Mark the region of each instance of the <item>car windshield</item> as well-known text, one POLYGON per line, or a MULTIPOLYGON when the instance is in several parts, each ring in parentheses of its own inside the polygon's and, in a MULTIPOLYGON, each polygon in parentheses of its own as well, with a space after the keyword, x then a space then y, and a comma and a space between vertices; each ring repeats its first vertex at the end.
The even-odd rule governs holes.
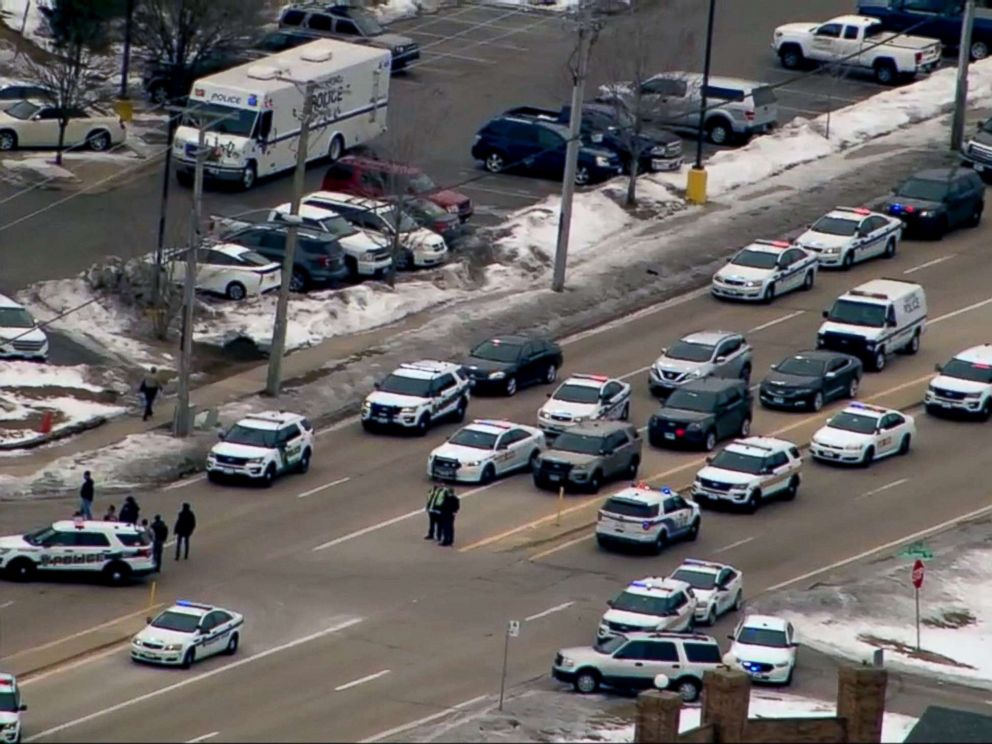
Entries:
POLYGON ((714 457, 711 463, 713 467, 751 474, 757 474, 761 472, 764 458, 725 450, 723 450, 714 457))
POLYGON ((576 403, 594 403, 598 402, 601 390, 597 387, 565 383, 554 393, 553 398, 557 400, 576 403))
POLYGON ((441 207, 428 199, 420 198, 412 199, 407 202, 407 209, 423 218, 434 219, 448 215, 449 213, 441 207))
MULTIPOLYGON (((404 210, 399 213, 399 231, 402 233, 412 232, 420 229, 415 220, 404 210)), ((390 228, 395 229, 396 223, 396 208, 390 208, 379 213, 379 216, 388 224, 390 228)))
POLYGON ((754 268, 765 269, 770 269, 775 268, 779 255, 770 252, 745 249, 738 252, 732 261, 732 265, 754 268))
POLYGON ((853 236, 857 230, 860 221, 827 216, 823 216, 809 228, 814 232, 825 234, 840 236, 853 236))
POLYGON ((977 364, 957 359, 953 359, 942 368, 941 373, 950 377, 983 383, 992 383, 992 369, 989 365, 977 364))
POLYGON ((0 712, 4 712, 11 713, 18 712, 19 707, 13 691, 4 690, 0 690, 0 712))
POLYGON ((34 114, 40 110, 40 107, 27 101, 20 101, 5 109, 5 113, 15 118, 23 120, 29 120, 34 114))
POLYGON ((151 627, 184 633, 192 633, 197 627, 199 623, 200 617, 195 615, 170 611, 166 611, 161 614, 152 621, 151 627))
POLYGON ((831 428, 863 434, 873 434, 876 430, 878 418, 848 412, 844 411, 830 419, 828 426, 831 428))
POLYGON ((835 302, 828 315, 828 320, 839 323, 880 328, 885 325, 886 315, 886 306, 872 303, 865 303, 842 299, 835 302))
POLYGON ((679 340, 665 352, 665 357, 676 360, 696 362, 703 362, 708 361, 712 358, 714 347, 710 345, 679 340))
POLYGON ((355 22, 364 35, 368 36, 379 35, 385 33, 384 29, 371 13, 359 12, 352 9, 348 17, 355 22))
POLYGON ((992 134, 992 117, 983 122, 980 126, 981 131, 992 134))
POLYGON ((602 508, 602 512, 637 518, 649 518, 657 516, 659 513, 658 505, 631 500, 620 497, 612 497, 605 502, 602 508))
POLYGON ((429 397, 431 383, 430 379, 416 378, 391 374, 384 379, 380 385, 379 390, 383 392, 416 397, 429 397))
POLYGON ((224 438, 226 443, 258 447, 274 447, 277 433, 275 429, 261 429, 244 426, 240 424, 236 424, 229 429, 224 438))
POLYGON ((636 594, 624 591, 615 598, 612 603, 612 609, 643 614, 659 616, 673 612, 678 606, 677 601, 678 595, 674 594, 663 596, 653 596, 636 594))
POLYGON ((259 112, 222 105, 197 102, 195 111, 189 110, 183 114, 182 125, 189 127, 197 127, 200 120, 210 122, 207 126, 209 133, 224 134, 250 138, 259 112))
POLYGON ((826 361, 822 360, 799 356, 794 356, 783 361, 775 367, 776 371, 785 374, 808 377, 817 377, 823 374, 826 361))
POLYGON ((338 215, 335 215, 319 219, 315 221, 317 225, 323 231, 338 239, 345 238, 357 234, 358 230, 344 218, 338 215))
POLYGON ((664 407, 698 412, 708 413, 713 411, 716 397, 714 393, 692 391, 681 389, 676 389, 669 397, 665 403, 664 407))
POLYGON ((590 436, 569 432, 565 432, 558 436, 553 445, 553 449, 563 451, 581 454, 588 454, 593 455, 598 454, 601 450, 603 445, 603 441, 601 437, 590 436))
POLYGON ((687 583, 695 589, 708 590, 715 588, 717 575, 710 572, 704 572, 695 570, 680 568, 673 573, 671 578, 687 583))
POLYGON ((896 192, 896 196, 906 198, 927 201, 942 201, 948 190, 948 181, 943 181, 931 180, 916 178, 910 178, 901 185, 896 192))
POLYGON ((593 646, 594 650, 602 654, 611 655, 618 649, 626 643, 627 639, 623 636, 612 636, 602 640, 597 640, 596 644, 593 646))
POLYGON ((736 641, 742 644, 763 646, 775 648, 785 648, 788 646, 785 632, 780 630, 775 630, 762 628, 744 627, 739 632, 736 641))
POLYGON ((24 308, 8 307, 0 308, 0 327, 5 328, 33 328, 35 324, 30 314, 24 308))
POLYGON ((474 348, 471 352, 471 356, 475 358, 503 363, 510 363, 518 360, 522 347, 519 345, 493 341, 486 341, 474 348))
POLYGON ((273 263, 273 261, 254 251, 248 251, 240 255, 241 260, 245 263, 256 266, 267 266, 273 263))
POLYGON ((418 194, 430 193, 439 189, 430 177, 423 173, 418 173, 408 177, 408 186, 411 193, 418 194))
POLYGON ((449 441, 450 444, 486 450, 493 450, 497 440, 497 435, 491 433, 465 428, 455 434, 449 441))
POLYGON ((23 538, 28 544, 35 546, 39 546, 43 544, 57 532, 49 526, 40 530, 30 533, 24 535, 23 538))

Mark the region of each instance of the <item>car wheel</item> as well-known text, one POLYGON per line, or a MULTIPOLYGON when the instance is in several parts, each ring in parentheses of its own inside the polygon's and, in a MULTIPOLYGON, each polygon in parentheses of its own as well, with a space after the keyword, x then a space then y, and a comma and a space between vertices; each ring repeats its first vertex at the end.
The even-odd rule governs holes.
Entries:
POLYGON ((902 439, 898 453, 899 455, 903 456, 908 454, 910 450, 911 444, 911 434, 906 434, 902 439))
POLYGON ((865 451, 861 461, 859 463, 861 467, 865 468, 869 467, 872 463, 874 459, 875 451, 874 447, 869 446, 865 451))
POLYGON ((344 152, 344 142, 340 135, 336 135, 332 139, 329 145, 328 156, 328 161, 333 163, 340 159, 344 152))
POLYGON ((976 227, 980 224, 983 212, 983 202, 977 202, 970 217, 966 223, 966 227, 976 227))
POLYGON ((510 397, 514 396, 517 393, 518 389, 516 378, 511 376, 506 379, 505 386, 505 394, 510 397))
POLYGON ((491 464, 487 464, 484 468, 480 476, 480 485, 487 485, 491 483, 495 480, 496 475, 494 466, 491 464))
POLYGON ((588 168, 585 166, 578 166, 575 175, 575 184, 578 186, 584 186, 590 183, 591 177, 588 168))
POLYGON ((979 419, 982 421, 988 421, 992 416, 992 399, 988 399, 984 404, 979 414, 979 419))
POLYGON ((291 276, 290 283, 290 292, 300 293, 305 292, 310 283, 309 276, 302 270, 294 269, 291 276))
POLYGON ((920 346, 921 341, 919 332, 916 332, 910 341, 905 348, 906 353, 910 355, 918 353, 920 346))
POLYGON ((220 474, 211 470, 206 473, 208 482, 213 483, 219 483, 221 480, 220 474))
POLYGON ((109 149, 111 145, 111 138, 109 133, 105 131, 98 131, 88 135, 86 139, 87 148, 95 152, 103 152, 109 149))
POLYGON ((947 217, 942 217, 933 229, 932 238, 937 241, 941 241, 949 231, 950 225, 947 217))
POLYGON ((6 568, 5 573, 10 580, 20 582, 25 582, 29 581, 33 578, 36 571, 36 565, 28 559, 23 558, 13 560, 6 568))
POLYGON ((594 693, 599 689, 600 683, 600 675, 594 670, 582 670, 577 675, 573 684, 576 691, 582 694, 590 694, 594 693))
POLYGON ((309 471, 312 455, 311 450, 308 448, 303 451, 298 467, 298 473, 305 474, 309 471))
POLYGON ((977 61, 985 59, 989 56, 989 46, 987 42, 983 40, 976 40, 971 43, 970 51, 971 61, 977 61))
POLYGON ((787 487, 783 493, 782 499, 786 501, 790 501, 794 500, 798 492, 798 489, 800 485, 800 480, 799 476, 792 476, 787 487))
POLYGON ((748 498, 744 505, 744 510, 749 514, 754 514, 759 508, 761 504, 761 493, 759 489, 755 489, 750 493, 748 498))
POLYGON ((254 162, 250 162, 242 171, 241 184, 241 189, 244 191, 250 191, 254 186, 257 179, 257 167, 254 162))
POLYGON ((235 632, 230 638, 227 645, 225 649, 225 654, 231 656, 235 655, 238 649, 239 643, 239 635, 235 632))
POLYGON ((767 303, 771 303, 774 299, 776 294, 776 288, 774 283, 770 283, 766 289, 763 296, 763 302, 767 303))
POLYGON ((847 397, 851 399, 856 398, 859 388, 860 381, 858 377, 852 377, 849 383, 847 391, 847 397))
POLYGON ((196 655, 195 648, 189 648, 185 654, 181 663, 181 668, 188 669, 194 664, 196 655))
POLYGON ((810 291, 814 287, 815 281, 815 271, 811 270, 806 273, 801 289, 804 291, 810 291))
POLYGON ((416 423, 415 432, 417 436, 425 436, 430 426, 430 417, 428 413, 423 413, 416 423))
POLYGON ((706 129, 707 137, 712 144, 719 145, 725 145, 729 143, 732 137, 732 131, 725 120, 721 119, 715 119, 706 124, 706 129))
POLYGON ((467 399, 463 397, 464 398, 460 398, 452 417, 453 421, 460 423, 464 421, 466 415, 468 403, 467 399))
POLYGON ((749 436, 750 432, 751 421, 750 418, 744 418, 741 423, 740 430, 740 437, 745 438, 749 436))
POLYGON ((817 392, 813 397, 810 405, 811 411, 818 412, 823 408, 824 400, 822 392, 817 392))
POLYGON ((602 480, 603 476, 601 471, 597 470, 593 472, 587 485, 588 492, 593 494, 598 493, 602 485, 602 480))
POLYGON ((736 612, 740 611, 743 604, 742 592, 739 590, 735 597, 733 605, 733 610, 736 612))
POLYGON ((705 624, 709 626, 713 626, 717 621, 717 614, 715 604, 710 609, 705 620, 705 624))
POLYGON ((874 356, 872 364, 875 371, 880 372, 884 370, 887 362, 887 358, 884 349, 879 349, 874 356))
POLYGON ((130 579, 131 573, 131 569, 129 565, 123 562, 118 561, 110 564, 103 569, 104 582, 112 586, 122 586, 130 579))
POLYGON ((793 44, 789 44, 782 47, 779 52, 779 55, 782 66, 790 70, 795 70, 801 68, 804 63, 804 56, 800 48, 793 44))
POLYGON ((179 184, 184 187, 191 187, 194 182, 193 174, 184 170, 176 170, 176 179, 179 184))
POLYGON ((264 472, 262 479, 262 486, 265 488, 270 488, 275 480, 276 470, 274 464, 270 464, 264 472))
POLYGON ((708 452, 712 451, 715 447, 717 442, 716 433, 711 429, 706 435, 704 442, 704 450, 708 452))
POLYGON ((625 477, 628 479, 632 480, 636 478, 638 472, 640 461, 639 463, 639 459, 635 454, 631 459, 626 470, 625 477))
POLYGON ((749 382, 752 373, 752 369, 750 364, 745 364, 741 369, 739 377, 745 382, 749 382))
POLYGON ((630 405, 628 401, 624 406, 621 412, 620 419, 622 421, 628 421, 630 416, 630 405))
POLYGON ((853 251, 848 251, 844 256, 842 260, 842 269, 846 271, 850 270, 853 266, 854 262, 854 255, 853 251))
POLYGON ((884 258, 889 259, 894 258, 896 254, 897 246, 896 240, 894 238, 890 238, 887 243, 885 249, 883 256, 884 258))
POLYGON ((553 384, 557 380, 558 372, 558 367, 554 364, 550 364, 546 370, 544 380, 545 384, 553 384))
POLYGON ((492 173, 497 173, 502 172, 505 167, 505 162, 503 156, 499 152, 493 151, 487 155, 484 161, 484 165, 486 170, 492 173))
POLYGON ((665 531, 661 529, 653 544, 653 552, 657 555, 663 552, 668 543, 668 538, 665 531))
POLYGON ((244 300, 247 294, 245 286, 239 282, 232 282, 226 287, 225 294, 229 300, 236 301, 240 301, 244 300))
POLYGON ((701 687, 700 683, 692 679, 681 679, 676 684, 676 690, 684 703, 690 703, 694 702, 699 698, 701 687))
POLYGON ((877 82, 883 85, 891 86, 897 84, 899 76, 894 64, 890 61, 886 60, 880 60, 875 63, 874 68, 874 75, 877 82))
POLYGON ((540 455, 540 450, 536 449, 531 453, 527 464, 528 468, 531 472, 535 472, 537 470, 539 457, 540 455))
POLYGON ((0 151, 10 151, 16 149, 18 144, 18 140, 16 135, 14 132, 5 130, 6 131, 0 131, 0 151))
POLYGON ((698 537, 700 529, 701 523, 699 519, 695 519, 691 524, 689 530, 687 534, 687 541, 695 541, 698 537))
POLYGON ((790 669, 790 670, 784 682, 783 681, 783 686, 787 686, 791 685, 793 678, 794 671, 794 667, 790 669))

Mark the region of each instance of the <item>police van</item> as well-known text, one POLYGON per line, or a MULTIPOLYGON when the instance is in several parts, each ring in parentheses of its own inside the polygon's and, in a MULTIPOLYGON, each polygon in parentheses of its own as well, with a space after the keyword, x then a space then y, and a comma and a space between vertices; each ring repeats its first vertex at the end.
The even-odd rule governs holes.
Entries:
POLYGON ((851 290, 838 298, 830 309, 823 312, 824 321, 818 330, 817 347, 850 354, 860 358, 877 372, 885 368, 888 357, 896 352, 914 354, 920 349, 920 340, 925 328, 927 316, 927 304, 924 289, 918 284, 897 279, 885 278, 870 281, 851 290))
POLYGON ((346 150, 368 142, 386 130, 391 55, 387 49, 322 39, 199 79, 193 84, 182 120, 174 136, 172 155, 177 164, 177 178, 187 185, 193 182, 201 120, 207 128, 205 178, 237 182, 245 190, 252 188, 257 179, 292 169, 296 164, 307 83, 314 83, 307 161, 325 158, 336 161, 346 150))

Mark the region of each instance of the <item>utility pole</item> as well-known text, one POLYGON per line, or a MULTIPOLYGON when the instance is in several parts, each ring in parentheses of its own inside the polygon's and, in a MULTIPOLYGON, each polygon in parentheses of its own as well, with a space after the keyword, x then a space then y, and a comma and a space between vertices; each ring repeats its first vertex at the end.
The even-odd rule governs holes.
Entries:
POLYGON ((959 49, 956 86, 951 135, 951 150, 960 151, 963 143, 968 89, 968 75, 971 53, 972 34, 975 14, 975 0, 966 0, 964 10, 959 49))
POLYGON ((591 11, 583 10, 580 3, 579 34, 576 66, 573 72, 573 85, 569 127, 569 138, 567 145, 558 230, 552 284, 551 289, 557 293, 564 290, 570 227, 578 155, 581 144, 579 137, 581 125, 584 91, 591 48, 595 31, 591 17, 591 11))
POLYGON ((161 304, 161 278, 166 227, 167 208, 170 184, 172 157, 172 149, 181 109, 167 108, 168 117, 167 142, 162 179, 158 228, 155 256, 155 271, 153 279, 153 308, 158 312, 161 304))
POLYGON ((281 387, 282 367, 288 318, 289 289, 294 266, 294 259, 300 222, 299 211, 305 185, 305 177, 313 103, 316 86, 315 81, 306 81, 301 119, 301 127, 293 185, 293 191, 287 228, 286 247, 282 270, 282 281, 280 285, 272 342, 270 350, 266 389, 268 395, 275 397, 279 395, 281 387))
POLYGON ((133 18, 136 0, 127 0, 126 8, 125 29, 122 60, 121 79, 120 98, 124 99, 128 98, 128 79, 133 26, 133 18))

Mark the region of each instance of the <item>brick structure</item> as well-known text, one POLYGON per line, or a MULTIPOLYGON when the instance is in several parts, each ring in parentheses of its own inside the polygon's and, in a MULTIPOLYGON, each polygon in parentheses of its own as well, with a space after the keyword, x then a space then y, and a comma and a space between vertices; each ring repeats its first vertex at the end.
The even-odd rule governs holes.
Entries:
POLYGON ((708 671, 704 674, 704 684, 702 704, 702 724, 713 724, 716 741, 734 744, 744 741, 744 728, 747 721, 750 697, 750 679, 744 672, 727 668, 708 671))
POLYGON ((887 671, 883 668, 864 666, 845 665, 839 668, 838 680, 837 716, 846 720, 849 741, 880 743, 882 726, 885 709, 885 693, 887 682, 887 671))
POLYGON ((680 696, 671 692, 656 690, 652 690, 642 693, 637 700, 637 724, 635 728, 635 742, 648 744, 652 742, 675 741, 678 735, 682 702, 680 696))

